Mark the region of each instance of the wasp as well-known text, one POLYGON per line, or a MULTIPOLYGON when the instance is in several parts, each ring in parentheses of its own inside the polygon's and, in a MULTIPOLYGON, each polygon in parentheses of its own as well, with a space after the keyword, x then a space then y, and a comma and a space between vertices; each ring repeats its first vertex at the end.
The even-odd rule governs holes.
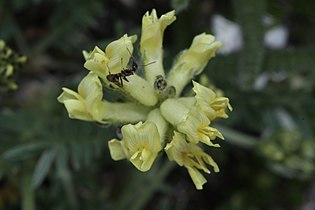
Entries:
MULTIPOLYGON (((122 67, 122 68, 121 72, 115 74, 111 74, 110 70, 109 72, 110 73, 106 76, 107 80, 115 84, 120 87, 123 87, 123 80, 126 80, 124 81, 129 82, 127 78, 128 76, 133 75, 138 68, 138 64, 135 62, 133 57, 128 48, 127 49, 128 51, 131 56, 131 61, 132 61, 130 65, 127 65, 127 67, 122 67)), ((155 61, 149 63, 144 65, 139 65, 142 66, 146 66, 155 63, 155 61)), ((121 59, 121 65, 123 62, 121 57, 121 59)), ((108 68, 109 70, 109 67, 108 68)))

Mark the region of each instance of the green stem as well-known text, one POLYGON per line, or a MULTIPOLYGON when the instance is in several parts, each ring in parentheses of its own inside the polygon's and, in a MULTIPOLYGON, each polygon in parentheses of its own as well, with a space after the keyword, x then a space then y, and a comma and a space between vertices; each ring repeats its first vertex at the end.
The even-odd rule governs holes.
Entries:
POLYGON ((34 192, 31 185, 32 181, 32 174, 30 173, 26 173, 22 178, 22 210, 35 210, 35 201, 34 192))
POLYGON ((137 197, 139 198, 133 202, 133 204, 130 209, 131 210, 142 210, 146 203, 147 204, 149 200, 152 196, 162 184, 164 180, 166 177, 174 167, 175 166, 174 162, 172 162, 168 160, 165 161, 162 167, 163 168, 160 168, 158 173, 155 175, 150 177, 149 183, 146 184, 146 186, 148 186, 143 188, 146 190, 142 191, 141 196, 137 197))
POLYGON ((237 21, 240 25, 242 29, 243 39, 243 48, 240 55, 238 68, 239 72, 240 82, 241 88, 245 90, 250 90, 252 87, 257 77, 261 70, 264 57, 264 27, 262 21, 263 17, 266 13, 266 4, 264 0, 258 0, 254 1, 248 0, 236 0, 232 2, 236 16, 237 21))
POLYGON ((67 162, 68 164, 68 159, 66 151, 66 148, 62 146, 60 146, 57 151, 57 163, 56 161, 57 167, 57 172, 60 179, 64 188, 66 196, 68 200, 70 205, 70 209, 78 209, 78 204, 77 199, 75 194, 75 190, 72 179, 72 176, 68 168, 67 162))
POLYGON ((146 174, 142 174, 139 177, 139 173, 134 174, 133 178, 130 180, 128 185, 122 194, 115 207, 116 210, 121 210, 125 209, 136 210, 142 209, 147 204, 149 200, 152 196, 162 184, 167 175, 168 175, 175 165, 174 162, 168 161, 168 160, 161 165, 156 163, 154 168, 150 169, 152 170, 146 174))
POLYGON ((231 143, 244 148, 248 149, 252 148, 256 146, 258 142, 258 138, 253 137, 242 133, 232 129, 228 128, 224 126, 216 125, 215 127, 220 131, 227 140, 227 142, 231 143))

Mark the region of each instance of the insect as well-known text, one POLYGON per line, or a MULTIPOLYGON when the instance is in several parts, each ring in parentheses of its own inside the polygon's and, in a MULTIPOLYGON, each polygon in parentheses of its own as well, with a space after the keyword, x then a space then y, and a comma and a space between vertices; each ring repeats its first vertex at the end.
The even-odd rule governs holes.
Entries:
MULTIPOLYGON (((110 73, 106 76, 107 80, 115 84, 120 87, 123 87, 123 80, 126 80, 124 81, 129 82, 127 78, 127 76, 133 75, 136 70, 137 70, 138 66, 138 64, 135 62, 133 57, 131 53, 127 47, 127 49, 128 51, 131 56, 131 60, 132 60, 131 64, 124 68, 123 66, 121 72, 115 74, 111 74, 110 70, 109 72, 110 73)), ((149 63, 144 65, 139 65, 141 66, 146 66, 155 63, 155 61, 149 63)), ((123 62, 122 57, 121 59, 121 65, 123 62)), ((109 70, 109 67, 108 68, 109 70)))

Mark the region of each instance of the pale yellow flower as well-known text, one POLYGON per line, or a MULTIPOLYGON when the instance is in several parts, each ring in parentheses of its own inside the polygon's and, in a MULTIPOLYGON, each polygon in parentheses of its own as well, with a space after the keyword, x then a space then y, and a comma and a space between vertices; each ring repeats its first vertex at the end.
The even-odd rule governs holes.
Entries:
POLYGON ((106 47, 105 52, 96 46, 93 51, 89 53, 85 51, 82 51, 86 61, 84 65, 85 68, 96 73, 100 77, 106 81, 106 77, 109 73, 109 70, 113 74, 120 72, 124 68, 125 68, 129 61, 133 50, 133 44, 137 39, 137 35, 129 36, 126 34, 119 39, 112 42, 106 47))
POLYGON ((225 112, 227 108, 232 112, 232 108, 229 102, 229 99, 225 97, 217 97, 217 96, 214 91, 206 87, 205 87, 194 81, 193 82, 193 90, 196 94, 195 98, 196 98, 197 103, 200 107, 202 111, 206 114, 210 121, 211 121, 219 117, 222 118, 228 118, 228 116, 225 112))
POLYGON ((156 11, 154 8, 151 13, 151 14, 147 11, 143 17, 142 22, 142 31, 140 45, 140 50, 141 54, 145 57, 149 57, 152 59, 158 59, 160 55, 158 54, 162 53, 162 46, 164 30, 165 30, 167 26, 174 22, 176 20, 175 11, 171 11, 163 15, 159 18, 158 19, 156 11), (154 56, 159 56, 157 57, 154 56))
MULTIPOLYGON (((124 69, 128 68, 127 64, 128 64, 133 52, 133 43, 137 40, 137 35, 129 36, 126 34, 119 39, 112 42, 106 47, 105 52, 97 47, 90 53, 85 52, 84 50, 83 54, 86 60, 84 67, 91 71, 95 72, 102 80, 105 84, 109 87, 117 86, 115 82, 108 79, 107 76, 110 74, 115 74, 119 73, 124 69)), ((124 94, 131 97, 135 99, 142 104, 148 106, 154 106, 158 101, 157 95, 152 86, 146 80, 139 76, 135 74, 128 76, 128 82, 127 82, 121 78, 118 80, 119 84, 121 79, 124 82, 119 89, 124 94), (143 97, 144 94, 147 97, 143 97)))
POLYGON ((191 142, 196 144, 199 142, 201 142, 208 145, 209 146, 220 147, 220 145, 219 144, 215 144, 211 141, 214 140, 218 137, 222 139, 224 139, 223 135, 215 128, 211 127, 209 119, 201 112, 200 113, 199 108, 194 107, 189 113, 185 121, 180 122, 177 126, 178 131, 179 131, 187 135, 187 139, 191 142))
POLYGON ((218 165, 214 161, 211 156, 206 153, 197 145, 192 143, 188 143, 185 139, 184 135, 175 131, 174 130, 174 135, 172 140, 165 148, 166 153, 169 159, 175 161, 178 165, 186 167, 198 191, 204 187, 201 186, 207 182, 203 175, 197 170, 202 170, 206 173, 210 173, 210 170, 208 169, 206 164, 211 165, 214 169, 215 172, 219 172, 218 165))
POLYGON ((154 8, 151 13, 147 12, 143 17, 142 22, 142 30, 140 44, 140 50, 144 64, 152 63, 144 67, 145 77, 149 82, 151 84, 153 84, 155 79, 158 75, 165 76, 163 65, 163 52, 162 48, 163 42, 163 36, 165 28, 176 20, 175 11, 171 11, 163 15, 158 19, 156 11, 154 8))
POLYGON ((214 56, 216 51, 221 47, 221 42, 215 41, 214 36, 207 34, 203 33, 196 36, 195 37, 189 49, 182 52, 177 59, 170 71, 167 80, 169 84, 175 86, 177 95, 180 95, 183 89, 191 80, 194 76, 200 74, 203 70, 207 64, 210 59, 214 56))
POLYGON ((160 137, 158 130, 156 126, 153 122, 146 122, 144 123, 140 122, 135 125, 128 124, 123 126, 121 130, 123 138, 121 141, 114 139, 108 142, 111 156, 114 160, 119 160, 127 158, 137 169, 143 172, 148 171, 151 167, 159 151, 163 150, 162 149, 160 137))
POLYGON ((101 117, 103 115, 99 113, 101 113, 104 109, 101 102, 103 96, 102 87, 101 83, 97 75, 92 72, 83 78, 78 87, 78 92, 73 91, 67 88, 63 88, 63 93, 58 97, 58 101, 64 104, 69 114, 70 118, 83 120, 88 121, 95 121, 100 123, 104 123, 101 117))
POLYGON ((119 39, 112 42, 106 47, 105 52, 105 53, 109 60, 108 66, 112 74, 119 73, 122 69, 126 67, 132 55, 134 47, 133 48, 133 44, 137 39, 137 35, 129 36, 126 34, 119 39))
POLYGON ((224 139, 222 135, 218 130, 214 128, 209 126, 210 121, 203 112, 200 111, 198 106, 193 106, 191 109, 184 105, 180 99, 166 99, 161 105, 161 112, 166 120, 177 128, 177 130, 187 135, 188 140, 196 145, 199 141, 206 144, 210 146, 219 147, 219 144, 215 144, 211 141, 218 137, 224 139))
POLYGON ((97 75, 103 79, 105 79, 106 78, 107 68, 109 62, 109 58, 104 54, 106 53, 96 46, 93 50, 93 51, 89 53, 85 51, 83 51, 83 54, 85 58, 86 62, 84 63, 84 67, 89 70, 93 72, 97 75))
POLYGON ((83 120, 88 121, 95 121, 102 124, 107 124, 136 123, 147 118, 150 108, 141 105, 136 103, 128 102, 110 102, 103 99, 103 93, 101 83, 98 77, 95 73, 91 72, 80 82, 78 88, 78 92, 76 92, 67 88, 63 88, 63 92, 61 94, 58 98, 59 102, 64 104, 69 114, 70 118, 83 120))

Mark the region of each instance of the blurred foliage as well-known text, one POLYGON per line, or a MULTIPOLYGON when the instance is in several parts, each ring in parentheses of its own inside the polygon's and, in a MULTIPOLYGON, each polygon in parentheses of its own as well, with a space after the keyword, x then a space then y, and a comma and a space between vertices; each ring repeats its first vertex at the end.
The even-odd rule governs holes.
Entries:
POLYGON ((1 1, 0 6, 0 13, 3 17, 2 22, 2 27, 7 30, 1 30, 0 36, 6 39, 16 36, 17 41, 23 51, 35 53, 39 54, 48 49, 53 48, 65 51, 69 51, 72 47, 81 43, 86 39, 82 30, 97 25, 96 21, 96 17, 102 13, 102 5, 101 1, 97 1, 89 2, 82 0, 53 1, 29 0, 23 1, 17 0, 11 1, 1 1), (19 25, 20 21, 24 16, 28 17, 23 24, 27 24, 28 27, 25 36, 23 25, 19 25), (38 12, 38 15, 32 15, 33 12, 38 12), (50 18, 40 18, 44 15, 50 18), (40 40, 37 42, 33 41, 35 40, 40 40), (35 42, 35 46, 31 44, 35 42))
POLYGON ((179 13, 183 10, 187 9, 188 8, 189 0, 172 0, 171 3, 171 7, 178 13, 179 13))
POLYGON ((73 0, 1 0, 0 5, 0 37, 13 51, 27 56, 28 61, 14 81, 20 86, 17 92, 10 91, 0 98, 0 209, 10 210, 21 209, 25 210, 42 209, 60 210, 67 209, 109 209, 166 209, 180 210, 195 209, 239 210, 282 209, 315 209, 308 201, 314 199, 314 170, 315 92, 315 2, 303 0, 282 1, 266 0, 251 1, 247 0, 215 0, 129 1, 119 0, 96 1, 73 0), (126 162, 115 162, 110 159, 107 148, 107 141, 116 135, 117 127, 104 128, 100 126, 68 119, 61 105, 55 100, 62 86, 76 86, 84 71, 81 50, 90 50, 96 45, 104 49, 107 42, 125 33, 140 33, 141 15, 155 7, 160 15, 172 9, 177 9, 177 21, 165 32, 165 66, 169 66, 178 50, 189 47, 192 38, 203 31, 211 33, 209 22, 213 14, 221 14, 241 25, 243 36, 243 49, 239 52, 227 55, 218 55, 212 59, 204 72, 214 84, 228 96, 234 109, 228 120, 215 122, 215 126, 221 130, 226 139, 220 150, 211 151, 222 172, 207 176, 208 181, 203 191, 196 191, 185 171, 164 163, 164 157, 158 160, 150 172, 144 174, 135 170, 126 162), (275 50, 264 47, 264 34, 267 29, 262 23, 264 15, 271 15, 277 24, 284 24, 289 29, 289 39, 286 48, 275 50), (264 80, 264 85, 258 89, 257 83, 264 80))

